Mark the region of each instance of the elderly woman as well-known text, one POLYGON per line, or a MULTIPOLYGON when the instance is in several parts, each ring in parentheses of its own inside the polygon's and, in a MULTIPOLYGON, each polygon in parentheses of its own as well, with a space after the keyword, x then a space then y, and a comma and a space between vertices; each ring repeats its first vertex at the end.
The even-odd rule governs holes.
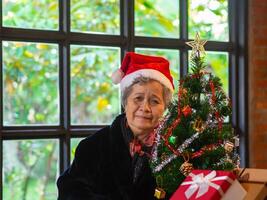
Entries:
POLYGON ((149 166, 149 159, 154 137, 154 130, 163 114, 166 107, 171 99, 173 88, 173 82, 169 68, 169 62, 162 57, 149 56, 128 52, 124 59, 121 68, 116 71, 113 75, 113 83, 120 83, 122 98, 122 103, 125 113, 118 116, 111 125, 100 130, 93 135, 88 137, 80 142, 76 150, 74 161, 70 167, 59 178, 57 182, 59 194, 58 200, 136 200, 147 200, 154 199, 154 193, 156 185, 149 166))

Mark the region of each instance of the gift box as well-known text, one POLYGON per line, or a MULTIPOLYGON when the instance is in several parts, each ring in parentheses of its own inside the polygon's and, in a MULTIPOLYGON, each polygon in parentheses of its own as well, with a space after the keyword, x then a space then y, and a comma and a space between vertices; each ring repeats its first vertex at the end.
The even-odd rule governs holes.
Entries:
POLYGON ((234 174, 228 171, 193 170, 186 178, 173 195, 170 200, 195 200, 193 199, 202 200, 217 200, 221 199, 226 200, 234 199, 237 200, 245 198, 246 192, 236 178, 234 174))
POLYGON ((247 191, 247 194, 244 200, 252 200, 250 199, 257 200, 262 200, 266 198, 267 196, 267 169, 260 169, 250 168, 240 169, 241 174, 240 172, 239 176, 239 180, 244 189, 247 191))
POLYGON ((246 191, 247 191, 247 195, 245 196, 244 200, 264 200, 267 196, 267 188, 265 184, 258 183, 242 182, 241 184, 246 191))
POLYGON ((249 168, 240 168, 240 172, 239 177, 241 181, 246 182, 260 183, 265 184, 267 183, 267 169, 263 169, 249 168))

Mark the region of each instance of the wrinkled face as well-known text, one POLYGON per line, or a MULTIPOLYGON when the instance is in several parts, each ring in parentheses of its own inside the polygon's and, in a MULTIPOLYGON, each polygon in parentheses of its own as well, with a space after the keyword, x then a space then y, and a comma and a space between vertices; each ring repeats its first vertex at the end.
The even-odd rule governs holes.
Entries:
POLYGON ((140 139, 150 133, 158 123, 159 119, 163 115, 165 107, 164 103, 163 94, 163 86, 159 82, 155 81, 150 81, 144 84, 135 84, 132 86, 132 90, 128 97, 126 101, 125 111, 128 123, 135 136, 139 137, 140 139))

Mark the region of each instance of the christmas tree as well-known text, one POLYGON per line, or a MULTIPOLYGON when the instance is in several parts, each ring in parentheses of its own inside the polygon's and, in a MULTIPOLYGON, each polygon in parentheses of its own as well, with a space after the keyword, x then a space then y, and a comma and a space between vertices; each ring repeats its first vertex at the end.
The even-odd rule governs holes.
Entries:
POLYGON ((225 122, 225 120, 230 120, 231 112, 231 103, 229 99, 222 89, 222 85, 219 78, 210 73, 205 70, 206 66, 204 61, 205 55, 204 45, 206 41, 200 39, 197 33, 195 40, 186 43, 192 47, 191 62, 191 72, 179 81, 179 89, 168 109, 166 114, 156 130, 156 134, 155 145, 152 152, 151 164, 152 170, 157 182, 159 189, 165 191, 170 195, 175 191, 187 175, 194 169, 232 170, 238 167, 239 163, 239 157, 237 153, 238 139, 234 134, 231 124, 225 122))

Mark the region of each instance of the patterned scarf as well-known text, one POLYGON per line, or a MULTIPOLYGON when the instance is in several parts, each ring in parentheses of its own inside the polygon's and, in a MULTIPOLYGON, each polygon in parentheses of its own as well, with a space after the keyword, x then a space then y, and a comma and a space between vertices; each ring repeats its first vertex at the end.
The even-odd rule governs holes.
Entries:
POLYGON ((150 158, 150 154, 153 146, 155 136, 154 131, 145 138, 143 143, 135 137, 134 136, 129 126, 128 125, 126 117, 124 117, 121 122, 121 125, 123 137, 126 144, 129 148, 130 154, 132 158, 132 163, 133 179, 133 183, 136 183, 143 169, 148 163, 148 159, 150 158))

